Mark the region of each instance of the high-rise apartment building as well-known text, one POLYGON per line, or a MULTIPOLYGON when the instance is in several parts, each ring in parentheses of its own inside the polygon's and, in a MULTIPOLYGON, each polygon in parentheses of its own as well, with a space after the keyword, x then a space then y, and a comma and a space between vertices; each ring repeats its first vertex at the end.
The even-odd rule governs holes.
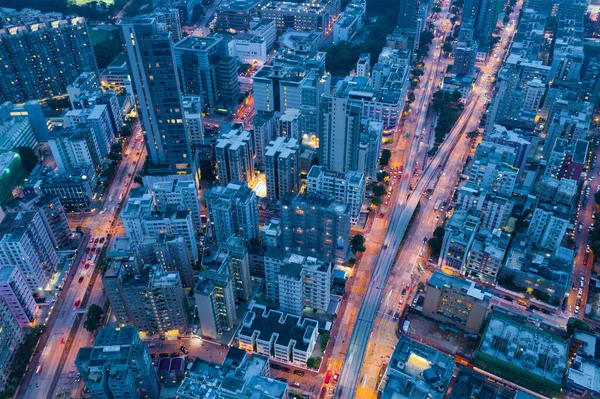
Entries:
POLYGON ((198 199, 198 192, 194 180, 186 180, 175 178, 176 179, 162 181, 154 183, 150 188, 150 192, 152 195, 156 209, 162 212, 166 212, 170 206, 174 206, 179 211, 190 212, 196 234, 202 233, 202 224, 200 211, 200 207, 198 199))
POLYGON ((237 57, 229 57, 226 52, 226 44, 220 36, 201 37, 197 36, 188 36, 175 44, 175 57, 177 68, 181 83, 182 92, 187 96, 200 96, 203 100, 203 104, 210 111, 220 106, 224 109, 227 102, 236 100, 239 96, 240 88, 237 78, 237 57))
POLYGON ((81 124, 76 126, 66 128, 61 126, 54 127, 50 132, 48 139, 48 145, 55 161, 58 173, 62 175, 66 175, 75 169, 87 166, 92 165, 94 169, 98 169, 102 159, 102 155, 98 146, 92 127, 86 124, 81 124))
POLYGON ((40 99, 65 94, 67 87, 83 72, 97 72, 96 61, 84 18, 75 16, 64 18, 58 13, 40 14, 36 19, 23 24, 9 25, 0 30, 0 68, 2 75, 0 82, 0 98, 4 101, 23 102, 27 100, 40 99))
POLYGON ((120 325, 131 325, 142 331, 164 333, 171 330, 178 330, 185 333, 189 326, 189 311, 186 297, 179 273, 174 272, 166 273, 161 264, 146 268, 139 273, 129 274, 123 269, 118 277, 120 281, 116 292, 107 292, 113 309, 119 306, 125 307, 114 312, 118 316, 125 316, 125 318, 117 320, 120 325))
POLYGON ((305 307, 323 311, 327 311, 330 301, 333 266, 331 262, 320 261, 315 258, 294 254, 289 254, 277 249, 269 249, 265 255, 265 281, 267 298, 279 303, 280 310, 297 315, 301 315, 305 307))
POLYGON ((176 272, 179 274, 184 288, 191 288, 194 284, 194 273, 192 267, 192 258, 190 257, 186 241, 183 237, 176 237, 162 234, 157 238, 148 238, 143 240, 138 247, 138 253, 141 257, 144 264, 148 265, 161 264, 167 273, 176 272))
POLYGON ((347 255, 350 226, 350 205, 346 205, 332 197, 318 193, 308 193, 302 195, 288 196, 281 201, 281 224, 282 228, 281 241, 284 250, 308 256, 316 257, 320 260, 333 262, 336 258, 345 259, 347 255))
POLYGON ((4 300, 10 310, 12 316, 18 323, 21 328, 28 328, 35 318, 38 310, 38 306, 35 301, 32 293, 30 289, 18 268, 11 266, 2 266, 0 269, 0 301, 4 300))
POLYGON ((0 225, 0 266, 13 266, 18 268, 32 292, 42 290, 46 285, 56 270, 58 263, 58 257, 47 229, 39 212, 15 212, 6 214, 0 225))
POLYGON ((258 237, 258 208, 256 195, 245 183, 233 181, 225 187, 221 186, 214 187, 206 192, 205 196, 212 230, 218 244, 226 242, 229 237, 233 235, 243 238, 245 242, 258 237))
POLYGON ((184 96, 182 99, 183 106, 188 132, 190 145, 193 147, 204 144, 204 127, 202 113, 202 98, 199 96, 184 96))
POLYGON ((346 205, 350 205, 351 223, 356 224, 360 215, 365 189, 365 181, 363 172, 351 171, 343 173, 328 170, 321 166, 314 165, 310 170, 308 174, 306 183, 307 187, 306 191, 309 193, 313 192, 327 195, 332 197, 346 205))
POLYGON ((556 207, 541 202, 535 209, 531 218, 527 232, 528 236, 532 239, 533 243, 539 248, 553 253, 560 244, 565 236, 566 231, 569 224, 568 210, 563 207, 556 207))
POLYGON ((465 210, 457 210, 453 215, 447 224, 440 253, 439 262, 440 267, 445 268, 453 272, 462 273, 471 247, 480 224, 480 218, 473 212, 469 212, 465 210))
POLYGON ((265 162, 265 150, 267 145, 276 138, 277 126, 277 119, 274 112, 258 112, 253 119, 254 133, 253 141, 254 145, 254 152, 258 168, 262 170, 265 162))
POLYGON ((295 194, 299 192, 300 186, 300 147, 296 138, 286 137, 278 137, 276 140, 272 141, 267 145, 265 153, 265 170, 267 186, 267 197, 272 201, 280 200, 289 194, 295 194))
POLYGON ((249 184, 254 178, 253 151, 253 147, 251 133, 240 126, 220 135, 215 146, 215 154, 218 180, 220 185, 225 186, 232 181, 240 181, 249 184))
POLYGON ((13 315, 8 305, 4 300, 0 299, 0 389, 4 389, 6 383, 13 367, 11 367, 14 355, 24 338, 24 331, 19 324, 17 320, 13 315))
POLYGON ((117 398, 158 399, 160 390, 159 380, 153 365, 147 346, 143 344, 136 328, 129 326, 118 328, 105 327, 99 331, 92 347, 83 347, 79 349, 75 360, 75 364, 83 382, 93 398, 117 398))
POLYGON ((151 162, 156 165, 168 166, 173 169, 187 169, 191 161, 190 148, 181 97, 181 88, 175 63, 174 50, 170 35, 153 19, 141 18, 125 18, 121 20, 125 44, 129 58, 142 126, 146 136, 146 144, 151 162))
POLYGON ((420 35, 418 19, 419 5, 419 0, 401 0, 400 4, 398 26, 401 34, 407 38, 407 47, 413 51, 418 45, 418 39, 420 35))

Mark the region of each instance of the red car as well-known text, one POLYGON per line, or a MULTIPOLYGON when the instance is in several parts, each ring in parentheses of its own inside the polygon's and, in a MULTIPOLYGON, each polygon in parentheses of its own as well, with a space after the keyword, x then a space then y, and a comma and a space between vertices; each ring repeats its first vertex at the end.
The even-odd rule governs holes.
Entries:
POLYGON ((83 275, 82 277, 81 275, 78 281, 80 282, 78 283, 82 283, 84 279, 83 275))
POLYGON ((338 383, 337 382, 339 378, 339 373, 336 372, 333 377, 333 378, 332 382, 334 383, 338 383))
POLYGON ((76 299, 74 303, 75 308, 79 308, 80 303, 80 299, 76 299))
POLYGON ((90 265, 90 263, 86 263, 84 266, 85 269, 88 269, 90 265))
POLYGON ((324 383, 327 384, 330 382, 332 374, 332 371, 330 370, 328 370, 325 377, 324 383))

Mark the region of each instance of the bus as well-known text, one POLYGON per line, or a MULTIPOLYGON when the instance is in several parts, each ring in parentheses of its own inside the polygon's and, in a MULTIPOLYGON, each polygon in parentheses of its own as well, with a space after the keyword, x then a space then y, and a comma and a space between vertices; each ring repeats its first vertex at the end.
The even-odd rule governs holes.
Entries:
POLYGON ((442 201, 441 200, 437 200, 434 206, 434 210, 437 211, 438 211, 442 203, 442 201))

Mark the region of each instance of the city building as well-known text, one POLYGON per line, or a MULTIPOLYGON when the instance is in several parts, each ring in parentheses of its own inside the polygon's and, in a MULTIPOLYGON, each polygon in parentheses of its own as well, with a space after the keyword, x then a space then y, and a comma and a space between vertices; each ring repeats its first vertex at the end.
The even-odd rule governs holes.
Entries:
POLYGON ((575 356, 569 367, 564 385, 565 391, 578 397, 585 397, 596 398, 600 393, 600 383, 597 372, 600 372, 600 367, 598 355, 596 351, 598 348, 598 337, 592 333, 580 330, 576 330, 572 338, 571 343, 574 348, 575 356))
POLYGON ((312 355, 318 337, 318 321, 300 316, 287 314, 280 311, 270 310, 263 306, 255 305, 247 311, 242 324, 237 334, 239 348, 252 353, 258 353, 281 362, 305 368, 308 360, 312 355))
POLYGON ((427 282, 422 312, 428 316, 445 323, 449 323, 476 334, 479 332, 484 322, 486 314, 490 304, 491 294, 482 290, 472 281, 460 277, 449 275, 437 269, 427 282))
POLYGON ((407 38, 407 48, 413 51, 415 50, 419 43, 420 32, 418 19, 419 5, 418 0, 407 0, 400 3, 398 26, 400 28, 399 33, 407 38))
POLYGON ((350 205, 351 223, 356 224, 359 218, 362 206, 362 203, 365 192, 365 181, 363 172, 351 171, 343 173, 328 170, 321 166, 315 165, 310 170, 307 176, 306 183, 306 193, 320 193, 332 197, 346 205, 350 205))
POLYGON ((178 211, 190 212, 196 234, 201 234, 203 230, 201 216, 200 207, 198 199, 198 192, 194 180, 176 177, 175 179, 160 181, 155 183, 150 186, 150 192, 153 198, 155 209, 161 212, 166 212, 171 206, 175 207, 178 211))
POLYGON ((97 184, 97 176, 93 165, 84 166, 73 169, 65 175, 55 175, 52 170, 45 169, 39 164, 29 176, 28 182, 23 187, 24 194, 45 195, 52 195, 58 197, 63 205, 70 209, 77 209, 82 210, 89 209, 93 201, 97 184))
POLYGON ((231 0, 223 4, 220 4, 216 11, 217 18, 216 23, 216 30, 220 32, 232 31, 247 31, 250 27, 250 23, 258 13, 258 10, 262 2, 261 0, 231 0))
POLYGON ((103 158, 92 127, 86 124, 76 125, 72 127, 54 126, 50 132, 48 139, 48 145, 55 161, 57 170, 60 175, 65 175, 78 168, 91 166, 97 171, 103 158))
POLYGON ((302 139, 301 112, 299 109, 291 108, 287 108, 283 113, 277 120, 277 136, 280 137, 282 136, 296 139, 299 143, 302 139))
POLYGON ((527 232, 528 235, 536 246, 549 252, 553 252, 560 244, 565 236, 566 231, 570 222, 568 214, 568 208, 552 206, 544 203, 540 203, 533 212, 527 232))
POLYGON ((243 301, 248 301, 252 295, 252 289, 250 277, 248 250, 243 240, 239 237, 231 236, 221 245, 215 259, 225 258, 229 265, 230 274, 234 277, 236 299, 243 301))
POLYGON ((139 18, 123 18, 120 23, 125 38, 130 38, 125 43, 129 59, 142 127, 145 133, 145 142, 152 164, 165 166, 172 169, 185 170, 191 162, 190 146, 188 140, 188 135, 181 98, 181 86, 175 63, 174 50, 170 33, 163 30, 155 18, 139 18))
POLYGON ((19 147, 28 147, 35 150, 37 143, 36 137, 32 126, 28 117, 17 115, 14 113, 0 113, 0 151, 9 151, 19 147))
POLYGON ((38 306, 36 303, 31 290, 17 267, 11 266, 2 266, 0 269, 0 298, 5 302, 9 309, 12 316, 17 322, 21 329, 27 329, 36 317, 38 310, 38 306))
POLYGON ((14 200, 5 205, 7 212, 32 211, 37 211, 40 215, 55 248, 61 248, 71 244, 71 229, 69 225, 65 210, 59 198, 54 195, 44 195, 40 196, 34 195, 24 195, 23 197, 14 200))
POLYGON ((89 124, 95 136, 96 145, 100 152, 101 156, 107 157, 111 150, 111 146, 114 141, 117 132, 113 129, 108 106, 104 104, 99 104, 89 108, 75 109, 68 112, 65 116, 65 127, 76 127, 82 124, 89 124))
POLYGON ((172 272, 166 273, 161 265, 156 265, 151 267, 147 267, 138 273, 129 273, 123 267, 119 272, 118 292, 106 292, 113 309, 121 305, 125 308, 114 312, 116 316, 126 315, 126 319, 118 317, 117 321, 120 326, 131 325, 144 332, 165 333, 175 329, 185 334, 189 327, 189 312, 186 295, 182 285, 180 275, 172 272))
POLYGON ((296 138, 281 136, 268 144, 265 151, 265 169, 267 188, 267 197, 272 201, 277 201, 283 199, 286 195, 298 193, 300 188, 300 147, 296 138))
POLYGON ((440 253, 439 262, 440 267, 454 272, 463 274, 468 255, 476 235, 480 222, 480 218, 473 211, 457 210, 453 214, 447 224, 440 253))
POLYGON ((261 229, 261 243, 270 248, 278 248, 280 240, 281 232, 281 220, 273 218, 266 222, 261 229))
POLYGON ((249 131, 245 130, 241 126, 221 134, 215 146, 215 152, 218 182, 222 186, 226 186, 232 181, 236 181, 243 182, 247 184, 251 183, 254 178, 253 153, 252 137, 249 131))
POLYGON ((244 64, 257 65, 262 65, 269 60, 267 42, 260 36, 249 33, 236 33, 231 40, 227 43, 228 47, 228 54, 233 57, 237 57, 240 62, 244 64))
POLYGON ((262 18, 275 20, 278 35, 281 34, 287 30, 292 29, 300 31, 319 31, 325 34, 332 30, 329 9, 325 6, 318 3, 296 3, 284 1, 272 1, 261 7, 260 14, 262 18))
MULTIPOLYGON (((333 42, 336 43, 343 41, 349 41, 353 39, 356 34, 362 27, 362 21, 365 16, 366 10, 366 1, 362 0, 354 0, 349 3, 336 22, 333 27, 333 42)), ((360 74, 356 73, 360 76, 365 76, 360 74)))
POLYGON ((204 270, 200 273, 200 277, 197 284, 194 289, 194 294, 196 310, 200 324, 199 329, 200 335, 212 339, 218 338, 225 332, 233 329, 237 320, 237 314, 235 302, 237 297, 237 284, 232 267, 232 262, 239 262, 239 257, 234 261, 233 256, 229 251, 221 251, 212 259, 203 262, 204 270))
POLYGON ((49 234, 39 212, 16 212, 7 213, 0 224, 0 263, 4 266, 12 266, 18 268, 32 293, 40 291, 45 288, 51 277, 54 273, 58 264, 58 257, 49 234))
POLYGON ((270 50, 273 46, 277 38, 276 27, 275 21, 273 20, 261 18, 254 18, 249 24, 249 28, 248 33, 258 36, 264 40, 266 44, 267 50, 270 50))
POLYGON ((147 346, 143 344, 137 331, 134 327, 127 326, 119 328, 106 327, 99 330, 92 347, 83 347, 79 349, 75 360, 75 364, 83 382, 93 398, 102 398, 123 397, 126 392, 129 398, 137 398, 158 399, 160 390, 159 380, 153 365, 147 346))
POLYGON ((329 307, 333 268, 333 263, 320 261, 315 258, 290 253, 270 247, 264 255, 266 298, 278 303, 280 311, 298 315, 302 315, 305 308, 310 308, 327 312, 329 307))
POLYGON ((362 171, 366 179, 372 180, 376 179, 376 175, 379 169, 378 169, 383 131, 383 123, 378 121, 371 120, 370 119, 366 125, 363 124, 363 131, 360 136, 359 151, 357 170, 362 171))
POLYGON ((237 58, 228 56, 226 48, 228 44, 219 36, 209 36, 205 37, 195 36, 187 36, 174 45, 175 59, 183 93, 187 96, 200 96, 204 107, 211 111, 220 107, 226 109, 227 102, 237 100, 240 91, 240 87, 237 77, 237 58))
POLYGON ((398 342, 386 369, 378 389, 378 396, 383 399, 404 399, 419 398, 442 399, 449 387, 455 367, 455 361, 450 357, 438 351, 403 335, 398 342))
POLYGON ((19 105, 16 105, 9 101, 7 101, 0 106, 0 119, 7 120, 9 116, 18 117, 25 117, 27 118, 35 136, 35 138, 38 142, 47 141, 49 132, 45 117, 40 104, 37 100, 31 100, 19 105))
POLYGON ((362 54, 361 54, 358 61, 357 60, 356 69, 356 75, 360 77, 362 77, 369 78, 371 74, 370 53, 364 53, 362 54))
POLYGON ((205 196, 207 204, 209 220, 211 225, 211 229, 216 240, 217 244, 226 242, 229 237, 233 235, 243 238, 245 242, 249 242, 252 238, 258 238, 258 208, 256 195, 245 183, 233 181, 226 186, 216 186, 206 192, 205 196))
POLYGON ((265 163, 265 150, 267 145, 276 138, 277 126, 277 119, 274 112, 258 112, 255 116, 252 121, 254 128, 254 135, 253 139, 254 147, 254 151, 257 167, 262 170, 265 163))
POLYGON ((11 367, 14 355, 24 339, 24 331, 20 326, 17 320, 13 316, 8 304, 4 300, 0 299, 0 389, 5 389, 7 381, 11 371, 11 367))
POLYGON ((494 312, 491 317, 485 330, 478 349, 475 353, 474 364, 502 378, 513 379, 517 369, 520 375, 519 384, 534 391, 544 390, 544 392, 553 391, 557 393, 561 391, 563 378, 567 370, 568 344, 562 337, 544 329, 533 326, 518 318, 513 314, 494 312))
POLYGON ((501 196, 509 198, 512 194, 514 190, 519 172, 515 149, 510 147, 501 145, 494 143, 482 141, 477 147, 473 164, 471 168, 470 177, 469 181, 477 186, 491 191, 501 196))
POLYGON ((510 235, 504 231, 498 230, 490 230, 481 228, 476 235, 467 258, 465 269, 465 276, 472 278, 476 278, 484 282, 495 283, 503 264, 510 240, 510 235))
POLYGON ((83 72, 97 72, 97 65, 84 17, 70 16, 65 18, 59 13, 39 14, 35 20, 8 26, 0 30, 0 58, 2 62, 3 77, 0 84, 0 99, 19 103, 29 100, 41 99, 65 94, 67 87, 83 72))
POLYGON ((9 152, 0 153, 0 200, 7 201, 11 199, 13 195, 13 189, 19 184, 26 173, 26 171, 21 158, 17 152, 7 151, 9 152))
POLYGON ((212 397, 226 399, 234 398, 245 399, 288 399, 288 392, 287 383, 275 379, 271 377, 268 357, 248 353, 235 347, 230 347, 224 361, 220 363, 204 360, 200 358, 195 359, 189 370, 189 377, 185 378, 177 390, 177 399, 206 399, 212 397))
POLYGON ((308 256, 316 257, 320 260, 327 261, 333 261, 337 259, 346 259, 348 255, 350 224, 350 206, 321 193, 308 193, 303 195, 289 196, 281 200, 281 224, 282 228, 281 241, 281 246, 287 251, 308 256))
POLYGON ((192 267, 192 258, 190 258, 186 241, 182 236, 176 237, 163 234, 156 238, 146 238, 139 244, 138 251, 138 256, 143 264, 148 265, 161 264, 166 273, 170 273, 175 272, 179 274, 183 288, 191 288, 194 284, 194 273, 192 267))
POLYGON ((202 97, 198 96, 184 96, 182 99, 184 114, 186 120, 189 138, 191 146, 198 146, 204 144, 204 127, 202 113, 202 97))

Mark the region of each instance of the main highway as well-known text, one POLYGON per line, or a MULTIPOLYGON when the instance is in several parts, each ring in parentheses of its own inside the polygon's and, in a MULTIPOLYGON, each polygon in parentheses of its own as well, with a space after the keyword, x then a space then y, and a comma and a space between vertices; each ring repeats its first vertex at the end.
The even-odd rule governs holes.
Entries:
MULTIPOLYGON (((456 177, 461 170, 470 147, 467 140, 461 140, 465 132, 476 129, 485 110, 485 102, 479 99, 490 95, 492 87, 487 83, 490 74, 495 74, 499 65, 492 57, 484 69, 486 73, 481 73, 466 102, 466 107, 451 131, 420 177, 414 190, 409 194, 411 179, 403 179, 399 194, 408 193, 408 198, 405 202, 400 194, 392 213, 390 222, 372 273, 371 278, 355 322, 343 363, 336 393, 336 398, 376 397, 379 372, 397 339, 394 334, 396 323, 390 313, 396 306, 400 288, 406 283, 412 283, 413 273, 418 254, 422 245, 422 235, 415 234, 409 245, 404 244, 412 249, 413 257, 398 252, 423 193, 429 187, 438 183, 436 190, 450 198, 457 181, 456 177), (387 281, 394 267, 393 278, 387 281)), ((420 140, 413 140, 405 169, 408 173, 413 169, 420 140)), ((506 28, 503 33, 504 38, 500 42, 498 52, 506 52, 515 29, 506 28)), ((429 228, 433 227, 431 221, 435 213, 428 209, 424 214, 429 228)), ((423 116, 417 121, 415 133, 420 134, 425 117, 423 116)), ((432 208, 432 200, 427 204, 432 208)), ((515 9, 514 18, 519 10, 515 9)))

